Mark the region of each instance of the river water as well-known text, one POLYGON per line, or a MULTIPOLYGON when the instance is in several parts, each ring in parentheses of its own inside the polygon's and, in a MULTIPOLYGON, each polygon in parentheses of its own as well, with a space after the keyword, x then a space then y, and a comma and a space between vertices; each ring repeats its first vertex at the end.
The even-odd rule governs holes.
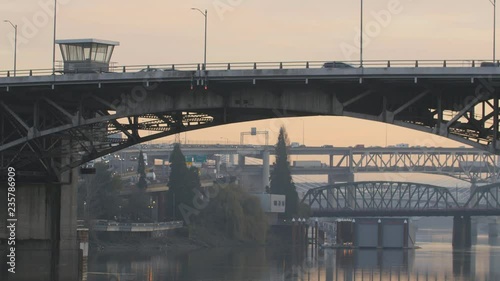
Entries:
POLYGON ((68 280, 109 281, 212 281, 220 280, 237 281, 306 280, 310 281, 351 280, 376 280, 380 281, 397 280, 433 280, 437 281, 452 280, 488 280, 495 281, 500 280, 500 239, 481 235, 477 238, 477 244, 468 250, 452 250, 449 233, 437 232, 433 235, 426 231, 416 239, 421 249, 411 250, 338 250, 328 249, 322 250, 312 247, 293 248, 282 250, 261 247, 204 249, 181 253, 168 250, 151 252, 124 251, 113 253, 102 251, 91 251, 87 259, 75 258, 75 254, 62 252, 58 254, 42 249, 35 250, 31 248, 16 252, 17 260, 16 274, 7 273, 5 265, 6 252, 2 252, 0 270, 0 280, 31 280, 64 281, 68 280))
POLYGON ((343 280, 500 280, 500 247, 498 241, 485 236, 478 239, 478 244, 468 251, 454 251, 449 243, 427 242, 420 243, 421 249, 407 251, 401 250, 335 250, 331 249, 319 250, 314 248, 281 250, 261 248, 238 248, 206 249, 180 254, 167 252, 150 254, 126 253, 95 253, 89 257, 88 270, 85 277, 91 281, 98 280, 199 281, 225 280, 229 281, 300 280, 320 281, 343 280))

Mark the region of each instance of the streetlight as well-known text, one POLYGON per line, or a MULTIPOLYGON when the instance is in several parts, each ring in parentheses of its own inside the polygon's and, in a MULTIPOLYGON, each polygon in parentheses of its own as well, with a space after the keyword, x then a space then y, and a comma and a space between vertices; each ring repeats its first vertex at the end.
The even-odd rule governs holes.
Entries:
POLYGON ((16 68, 17 62, 16 64, 17 54, 17 25, 15 25, 9 20, 5 20, 3 21, 8 23, 14 28, 15 32, 14 52, 14 78, 16 75, 16 68))
POLYGON ((195 10, 200 12, 205 18, 205 27, 204 52, 204 59, 203 70, 206 70, 206 65, 207 47, 207 23, 208 13, 206 9, 204 13, 202 10, 201 10, 197 8, 191 8, 191 10, 195 10))
POLYGON ((493 31, 493 61, 495 64, 496 58, 496 0, 490 0, 490 3, 493 5, 494 9, 494 14, 493 31))
MULTIPOLYGON (((360 0, 360 67, 363 67, 363 0, 360 0)), ((497 0, 493 0, 495 1, 497 0)))
POLYGON ((228 145, 228 138, 224 137, 220 137, 221 139, 225 139, 226 141, 226 145, 228 145))
POLYGON ((55 56, 56 50, 55 52, 56 44, 56 34, 57 12, 57 0, 54 0, 54 10, 53 29, 53 54, 52 69, 53 73, 51 74, 55 75, 55 56))

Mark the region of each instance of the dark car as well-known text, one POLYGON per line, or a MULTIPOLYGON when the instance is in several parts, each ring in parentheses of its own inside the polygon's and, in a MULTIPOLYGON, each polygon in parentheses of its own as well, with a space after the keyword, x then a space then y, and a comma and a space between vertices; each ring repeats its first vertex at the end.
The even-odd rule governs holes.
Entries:
POLYGON ((480 66, 483 67, 498 67, 499 65, 498 63, 492 62, 482 62, 480 66))
POLYGON ((140 70, 139 72, 155 72, 172 71, 176 71, 176 68, 175 70, 172 66, 172 68, 145 68, 140 70))
POLYGON ((323 64, 323 68, 355 68, 351 65, 343 62, 332 61, 334 62, 327 62, 323 64))

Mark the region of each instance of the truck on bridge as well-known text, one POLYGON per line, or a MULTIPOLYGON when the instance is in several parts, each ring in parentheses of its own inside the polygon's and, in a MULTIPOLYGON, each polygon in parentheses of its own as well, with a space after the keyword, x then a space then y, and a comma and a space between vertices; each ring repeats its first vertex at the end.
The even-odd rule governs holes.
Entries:
POLYGON ((321 161, 317 160, 309 160, 307 161, 293 161, 293 166, 296 167, 305 167, 303 168, 310 167, 322 167, 323 165, 321 161))

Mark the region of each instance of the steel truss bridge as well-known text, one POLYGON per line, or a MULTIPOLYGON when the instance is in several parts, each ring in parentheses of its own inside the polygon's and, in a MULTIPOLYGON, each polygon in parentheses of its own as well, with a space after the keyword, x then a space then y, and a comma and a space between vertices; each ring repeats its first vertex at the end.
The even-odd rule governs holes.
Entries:
POLYGON ((335 184, 312 189, 307 192, 302 201, 311 207, 313 216, 320 217, 334 217, 383 216, 500 216, 500 184, 493 184, 477 187, 466 202, 460 205, 448 188, 426 184, 397 182, 381 182, 359 182, 335 184))
MULTIPOLYGON (((385 148, 379 147, 356 148, 338 147, 307 147, 289 148, 289 155, 329 156, 330 161, 326 161, 327 166, 309 168, 297 167, 291 167, 293 174, 313 175, 339 173, 397 173, 401 172, 434 174, 445 175, 473 183, 493 183, 499 181, 500 169, 496 163, 496 155, 481 150, 468 148, 410 147, 412 148, 389 147, 385 148)), ((243 155, 258 158, 262 157, 264 150, 268 150, 271 155, 275 153, 274 146, 264 146, 254 147, 246 145, 228 145, 191 144, 182 146, 183 152, 188 155, 213 155, 217 154, 230 155, 243 155)), ((159 159, 168 159, 172 150, 171 148, 143 148, 142 150, 147 153, 149 157, 159 159)), ((127 158, 138 155, 140 148, 130 148, 119 152, 127 158)), ((254 166, 262 164, 260 160, 253 161, 250 159, 249 164, 254 166)))
MULTIPOLYGON (((321 68, 323 62, 233 63, 225 64, 210 64, 202 71, 199 64, 151 66, 124 66, 112 68, 111 73, 70 74, 58 75, 42 70, 18 71, 18 76, 0 78, 0 170, 4 178, 7 167, 15 166, 24 180, 59 182, 61 173, 90 160, 117 151, 135 144, 187 131, 232 123, 282 117, 319 116, 346 116, 389 123, 450 138, 492 153, 499 153, 499 100, 497 90, 500 86, 500 67, 481 67, 478 61, 461 61, 365 61, 362 68, 321 68), (144 68, 170 68, 170 71, 138 71, 144 68), (116 133, 123 133, 124 139, 109 138, 116 133)), ((11 73, 1 72, 6 76, 11 73)))
POLYGON ((332 167, 348 167, 351 173, 388 172, 399 172, 424 173, 446 175, 473 183, 494 183, 500 180, 500 170, 496 162, 496 155, 474 149, 421 147, 419 148, 379 148, 353 149, 351 153, 334 158, 332 162, 332 167))

